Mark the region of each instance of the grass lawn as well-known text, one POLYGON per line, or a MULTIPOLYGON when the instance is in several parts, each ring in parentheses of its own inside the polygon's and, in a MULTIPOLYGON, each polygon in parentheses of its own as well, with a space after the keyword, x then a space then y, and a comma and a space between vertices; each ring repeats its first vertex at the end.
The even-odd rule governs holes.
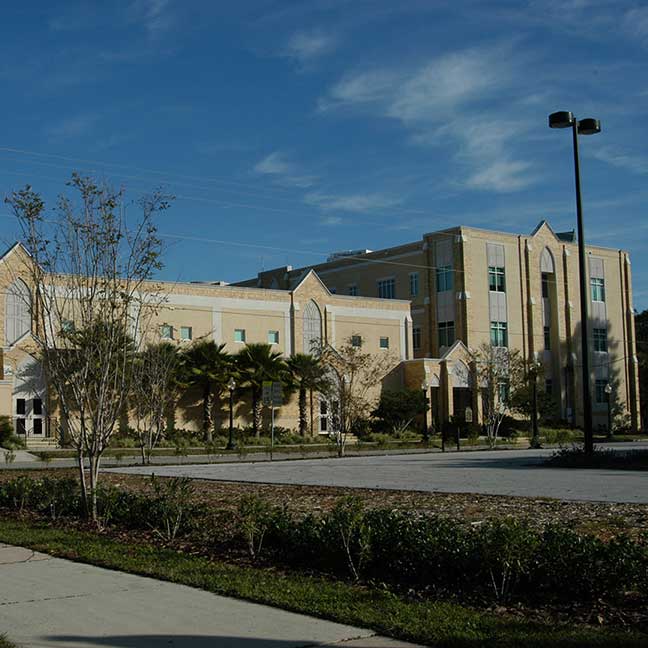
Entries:
POLYGON ((61 557, 192 586, 216 593, 244 599, 339 622, 368 628, 389 636, 440 647, 515 646, 562 646, 571 648, 597 646, 634 648, 648 645, 648 636, 636 631, 528 620, 510 614, 476 610, 453 603, 402 598, 382 588, 362 587, 339 581, 259 567, 228 564, 166 548, 120 540, 88 530, 56 528, 33 519, 0 519, 0 541, 27 547, 61 557))

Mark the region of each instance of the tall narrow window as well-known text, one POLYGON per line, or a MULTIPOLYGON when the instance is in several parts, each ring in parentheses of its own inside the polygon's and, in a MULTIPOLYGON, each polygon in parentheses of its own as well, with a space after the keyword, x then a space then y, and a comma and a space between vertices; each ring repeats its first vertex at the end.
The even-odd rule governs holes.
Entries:
POLYGON ((593 334, 594 350, 598 352, 608 352, 607 329, 603 328, 593 328, 593 334))
POLYGON ((605 302, 605 286, 603 278, 592 277, 590 280, 591 286, 591 298, 593 302, 605 302))
POLYGON ((454 325, 454 321, 449 321, 445 322, 440 322, 438 325, 438 335, 439 347, 450 347, 454 342, 455 338, 454 325))
POLYGON ((358 292, 358 289, 357 284, 350 284, 348 287, 348 294, 351 296, 357 296, 358 292))
POLYGON ((421 347, 421 327, 412 327, 412 344, 414 350, 419 350, 421 347))
POLYGON ((42 415, 42 400, 38 398, 34 398, 33 401, 33 414, 36 415, 42 415))
POLYGON ((489 266, 489 290, 495 292, 505 292, 505 271, 503 267, 489 266))
POLYGON ((21 279, 17 279, 8 287, 5 300, 5 337, 7 345, 11 345, 31 330, 31 319, 30 315, 31 305, 31 294, 26 284, 21 279))
POLYGON ((507 322, 497 322, 493 321, 495 322, 491 322, 490 330, 491 338, 491 345, 498 347, 508 347, 507 322))
POLYGON ((436 278, 437 292, 442 292, 449 291, 453 289, 453 273, 452 266, 448 265, 444 265, 436 268, 436 278))
POLYGON ((26 400, 23 398, 20 398, 16 399, 16 414, 21 415, 25 415, 26 411, 26 400))
POLYGON ((550 294, 549 290, 551 278, 551 275, 547 273, 542 273, 542 297, 545 299, 549 299, 550 294))
POLYGON ((545 350, 549 351, 551 348, 551 330, 549 326, 544 326, 544 346, 545 350))
POLYGON ((419 292, 419 272, 413 272, 409 274, 409 292, 410 296, 417 296, 419 292))
POLYGON ((395 299, 395 282, 394 278, 390 278, 386 279, 377 281, 378 287, 378 297, 386 299, 395 299))

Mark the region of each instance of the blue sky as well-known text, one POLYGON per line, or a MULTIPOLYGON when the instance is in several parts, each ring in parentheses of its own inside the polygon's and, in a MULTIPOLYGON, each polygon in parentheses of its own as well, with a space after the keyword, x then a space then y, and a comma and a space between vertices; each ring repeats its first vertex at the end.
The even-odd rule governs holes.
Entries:
MULTIPOLYGON (((418 239, 422 233, 460 224, 527 233, 544 217, 559 231, 575 226, 573 166, 569 132, 548 130, 547 113, 561 109, 602 119, 603 134, 581 139, 583 193, 588 243, 628 249, 632 255, 636 308, 648 308, 648 64, 648 7, 644 2, 591 0, 504 2, 351 0, 196 2, 138 0, 121 3, 7 3, 0 28, 0 189, 3 194, 28 182, 51 200, 73 169, 96 174, 136 195, 162 184, 177 197, 157 223, 168 244, 162 276, 169 279, 234 280, 255 275, 260 268, 320 262, 331 250, 384 247, 418 239)), ((2 239, 12 241, 16 227, 4 207, 2 239)))

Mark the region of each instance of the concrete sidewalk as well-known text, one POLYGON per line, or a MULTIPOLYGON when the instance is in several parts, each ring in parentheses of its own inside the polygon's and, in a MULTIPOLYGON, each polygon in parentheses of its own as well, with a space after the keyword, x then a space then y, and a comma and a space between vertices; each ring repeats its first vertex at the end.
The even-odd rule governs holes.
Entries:
POLYGON ((369 630, 342 625, 261 605, 215 595, 198 589, 55 558, 23 548, 0 544, 0 635, 4 632, 11 641, 24 648, 40 647, 109 648, 159 648, 167 645, 176 648, 293 648, 309 646, 335 646, 353 648, 414 648, 414 645, 378 636, 369 630))

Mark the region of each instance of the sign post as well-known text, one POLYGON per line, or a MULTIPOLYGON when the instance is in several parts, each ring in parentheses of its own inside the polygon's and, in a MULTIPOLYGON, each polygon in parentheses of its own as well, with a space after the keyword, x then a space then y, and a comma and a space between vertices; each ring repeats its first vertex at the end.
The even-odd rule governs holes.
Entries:
POLYGON ((280 407, 283 403, 283 396, 282 383, 277 381, 263 381, 262 386, 262 399, 264 405, 270 406, 271 410, 271 435, 270 458, 273 459, 274 437, 274 427, 275 429, 274 415, 275 407, 280 407))

